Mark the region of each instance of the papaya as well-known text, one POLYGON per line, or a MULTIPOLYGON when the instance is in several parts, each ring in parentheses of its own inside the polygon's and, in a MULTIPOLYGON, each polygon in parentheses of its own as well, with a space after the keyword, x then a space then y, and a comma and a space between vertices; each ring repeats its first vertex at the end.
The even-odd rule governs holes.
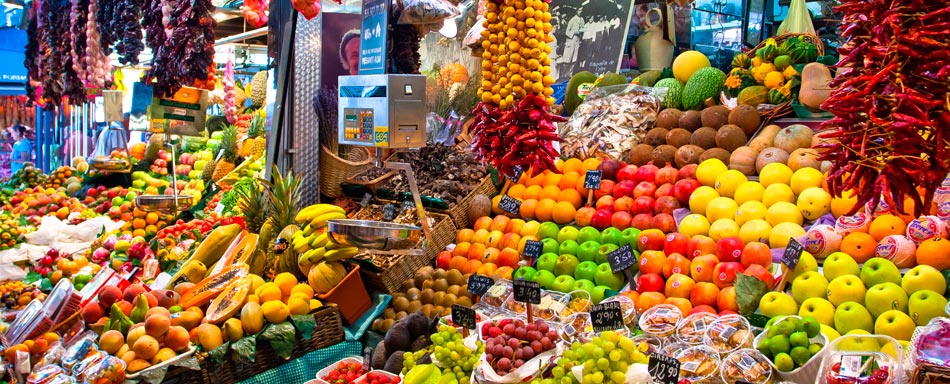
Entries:
POLYGON ((259 236, 258 234, 250 233, 244 231, 234 240, 208 275, 213 275, 218 273, 226 266, 231 264, 237 260, 246 264, 252 253, 257 247, 259 236))
POLYGON ((185 308, 194 307, 201 307, 224 290, 230 284, 236 280, 247 275, 248 271, 248 265, 241 263, 228 266, 221 272, 213 276, 204 279, 182 295, 178 304, 185 308))
POLYGON ((254 302, 247 302, 241 310, 240 318, 243 330, 247 334, 252 335, 260 332, 263 327, 263 313, 259 304, 254 302))
POLYGON ((170 326, 179 326, 187 330, 191 330, 200 324, 203 318, 203 314, 193 311, 182 311, 170 315, 170 326))
MULTIPOLYGON (((239 224, 231 224, 218 227, 215 229, 205 238, 187 261, 186 264, 196 264, 191 262, 196 261, 205 266, 212 266, 218 261, 236 238, 241 233, 242 229, 239 224)), ((173 276, 166 288, 171 288, 180 281, 186 271, 182 268, 173 276)))
POLYGON ((251 278, 246 276, 234 281, 225 288, 222 293, 213 299, 209 305, 205 315, 205 320, 214 324, 219 324, 231 318, 240 310, 244 303, 248 294, 251 284, 251 278))
POLYGON ((346 271, 343 265, 339 262, 322 262, 311 267, 308 276, 308 282, 315 292, 319 294, 324 294, 328 292, 341 282, 346 275, 346 271))

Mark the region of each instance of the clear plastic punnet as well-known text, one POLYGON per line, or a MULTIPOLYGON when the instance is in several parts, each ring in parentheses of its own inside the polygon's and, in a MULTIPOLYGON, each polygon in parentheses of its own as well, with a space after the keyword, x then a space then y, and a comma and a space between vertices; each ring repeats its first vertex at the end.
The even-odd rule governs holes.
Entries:
POLYGON ((843 335, 831 342, 821 362, 820 370, 815 380, 815 384, 882 384, 901 383, 903 378, 903 348, 897 340, 891 337, 883 335, 859 334, 843 335))

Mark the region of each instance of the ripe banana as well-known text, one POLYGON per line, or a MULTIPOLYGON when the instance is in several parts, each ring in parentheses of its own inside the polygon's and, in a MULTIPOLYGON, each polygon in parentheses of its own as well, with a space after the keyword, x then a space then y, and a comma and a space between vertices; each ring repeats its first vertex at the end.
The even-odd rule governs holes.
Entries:
POLYGON ((311 238, 309 245, 311 249, 321 248, 326 246, 329 241, 329 234, 326 232, 324 232, 311 238))
POLYGON ((310 269, 313 265, 318 263, 324 260, 324 257, 327 252, 325 248, 316 248, 301 254, 298 258, 298 266, 302 272, 306 275, 309 273, 310 269))
POLYGON ((336 249, 327 251, 324 256, 324 259, 328 261, 337 261, 353 257, 359 254, 359 249, 355 247, 343 247, 345 248, 336 249))
POLYGON ((322 214, 318 216, 311 220, 309 226, 315 229, 322 228, 327 226, 327 221, 334 219, 345 219, 346 217, 345 213, 342 213, 338 211, 331 211, 322 214))
POLYGON ((330 204, 316 204, 307 207, 298 212, 295 218, 296 222, 301 225, 311 222, 315 218, 329 212, 337 212, 345 216, 345 210, 338 206, 330 204))

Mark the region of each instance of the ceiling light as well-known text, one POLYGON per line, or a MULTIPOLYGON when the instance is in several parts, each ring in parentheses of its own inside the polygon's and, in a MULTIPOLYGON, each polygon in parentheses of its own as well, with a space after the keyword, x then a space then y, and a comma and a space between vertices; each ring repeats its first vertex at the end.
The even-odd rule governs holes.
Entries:
POLYGON ((214 12, 212 16, 216 21, 221 22, 227 20, 231 18, 231 16, 222 12, 218 11, 219 12, 214 12))

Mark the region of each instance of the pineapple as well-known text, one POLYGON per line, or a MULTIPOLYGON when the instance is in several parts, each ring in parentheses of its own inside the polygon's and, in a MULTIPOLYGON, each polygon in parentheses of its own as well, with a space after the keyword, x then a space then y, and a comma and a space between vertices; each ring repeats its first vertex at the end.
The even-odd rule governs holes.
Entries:
POLYGON ((249 129, 249 139, 252 143, 250 150, 250 157, 259 158, 264 155, 266 148, 266 119, 263 113, 260 113, 256 113, 251 122, 251 125, 249 129))
POLYGON ((213 159, 209 159, 207 162, 203 171, 201 179, 206 183, 210 183, 212 180, 212 176, 214 171, 216 167, 216 161, 213 159))
POLYGON ((284 178, 275 165, 272 173, 274 181, 268 185, 267 192, 270 201, 271 213, 266 219, 271 231, 279 231, 275 239, 268 246, 268 261, 271 261, 277 273, 288 272, 294 273, 298 279, 307 279, 301 272, 297 264, 297 258, 292 248, 288 248, 281 254, 277 255, 274 251, 274 245, 278 240, 290 242, 294 232, 300 230, 294 220, 299 209, 298 205, 301 198, 301 178, 295 176, 290 170, 284 178))
POLYGON ((261 275, 265 268, 266 262, 265 257, 266 251, 263 246, 269 242, 265 240, 263 228, 271 213, 271 205, 264 187, 257 181, 255 180, 248 185, 243 185, 239 184, 235 186, 235 191, 238 196, 238 207, 243 214, 245 221, 247 230, 253 233, 258 233, 262 235, 259 239, 258 244, 257 254, 249 260, 250 273, 261 275))
POLYGON ((221 145, 223 149, 223 155, 214 167, 214 171, 211 178, 215 183, 234 170, 237 162, 238 162, 237 147, 237 131, 235 127, 230 125, 224 128, 223 134, 224 133, 221 145))

